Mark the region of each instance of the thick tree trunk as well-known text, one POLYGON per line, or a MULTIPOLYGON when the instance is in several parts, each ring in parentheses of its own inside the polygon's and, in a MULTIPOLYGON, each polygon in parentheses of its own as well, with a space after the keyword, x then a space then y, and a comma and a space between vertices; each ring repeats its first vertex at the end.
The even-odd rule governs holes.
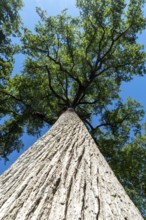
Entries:
POLYGON ((95 143, 82 122, 73 110, 68 110, 60 117, 53 127, 16 161, 13 166, 0 177, 0 220, 85 220, 141 220, 143 219, 138 210, 129 198, 121 185, 104 159, 95 143))

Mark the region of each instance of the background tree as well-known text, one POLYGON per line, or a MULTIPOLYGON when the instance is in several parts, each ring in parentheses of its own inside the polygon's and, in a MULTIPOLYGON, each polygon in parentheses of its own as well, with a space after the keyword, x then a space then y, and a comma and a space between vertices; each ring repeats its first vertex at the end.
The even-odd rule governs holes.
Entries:
MULTIPOLYGON (((12 39, 20 34, 19 27, 20 29, 21 20, 18 12, 22 6, 22 1, 20 0, 1 0, 0 3, 0 119, 4 117, 9 115, 11 113, 11 109, 8 108, 8 104, 9 100, 8 97, 4 96, 3 91, 5 89, 12 72, 13 68, 14 60, 14 54, 19 51, 18 50, 18 46, 16 44, 12 43, 12 39)), ((3 150, 1 147, 0 151, 0 155, 1 155, 3 150)), ((0 134, 1 138, 3 134, 0 134)))
POLYGON ((22 6, 22 1, 20 0, 19 1, 13 0, 5 0, 7 1, 2 0, 0 3, 0 79, 4 79, 12 72, 13 60, 14 62, 13 56, 16 51, 17 47, 13 45, 12 44, 12 37, 14 37, 20 33, 19 28, 19 26, 21 22, 18 12, 22 6))
POLYGON ((41 9, 37 8, 37 11, 40 16, 41 20, 35 27, 35 34, 25 28, 22 40, 23 46, 22 51, 26 55, 26 59, 23 72, 8 80, 7 84, 1 90, 1 100, 6 108, 1 110, 2 116, 9 115, 9 119, 2 124, 0 137, 1 147, 1 157, 7 158, 7 155, 15 149, 19 149, 23 146, 20 138, 25 128, 29 134, 37 135, 44 124, 52 125, 63 111, 68 107, 73 107, 82 120, 84 121, 92 135, 98 144, 101 150, 121 181, 129 191, 135 201, 139 198, 140 202, 138 203, 142 211, 144 210, 144 197, 145 189, 143 182, 145 179, 144 173, 145 165, 143 160, 136 155, 139 153, 145 154, 145 146, 139 141, 139 148, 136 148, 131 137, 138 135, 140 140, 141 122, 144 113, 139 103, 134 100, 129 99, 124 104, 119 94, 121 82, 130 82, 135 75, 142 76, 145 72, 145 54, 143 50, 143 46, 137 42, 137 36, 145 27, 145 21, 142 10, 144 1, 138 0, 132 0, 127 3, 123 0, 115 1, 108 0, 108 1, 93 0, 89 2, 85 0, 77 1, 77 6, 80 11, 80 16, 76 18, 69 16, 65 10, 59 16, 49 17, 41 9), (121 165, 129 168, 129 162, 132 170, 133 157, 137 165, 137 169, 133 170, 132 174, 121 168, 121 165), (134 158, 132 153, 134 149, 137 153, 134 158), (131 183, 131 190, 128 184, 131 183), (139 190, 135 191, 138 186, 139 190))

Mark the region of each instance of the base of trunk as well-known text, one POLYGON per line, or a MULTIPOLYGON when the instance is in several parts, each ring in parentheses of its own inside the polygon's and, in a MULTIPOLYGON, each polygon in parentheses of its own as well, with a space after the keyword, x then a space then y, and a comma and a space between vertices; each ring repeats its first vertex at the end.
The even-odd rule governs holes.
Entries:
POLYGON ((97 146, 82 122, 74 111, 66 111, 58 120, 53 127, 16 161, 7 172, 4 173, 0 178, 0 220, 66 220, 139 220, 143 219, 138 210, 134 205, 117 179, 109 166, 100 152, 97 146))

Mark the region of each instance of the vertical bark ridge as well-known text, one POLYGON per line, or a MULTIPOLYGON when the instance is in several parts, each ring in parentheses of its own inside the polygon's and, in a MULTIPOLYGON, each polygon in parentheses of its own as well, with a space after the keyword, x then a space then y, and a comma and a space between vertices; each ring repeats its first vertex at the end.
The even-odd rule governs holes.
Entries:
POLYGON ((132 220, 134 219, 139 220, 143 219, 139 212, 127 195, 97 147, 84 125, 75 112, 69 110, 62 114, 61 116, 51 129, 30 148, 0 177, 0 220, 85 220, 132 220))

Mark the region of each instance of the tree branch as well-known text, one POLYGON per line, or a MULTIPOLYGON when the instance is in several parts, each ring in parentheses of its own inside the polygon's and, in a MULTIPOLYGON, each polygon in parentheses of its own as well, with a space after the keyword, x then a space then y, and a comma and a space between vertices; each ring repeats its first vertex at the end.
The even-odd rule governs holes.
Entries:
POLYGON ((19 98, 18 98, 4 90, 0 89, 0 93, 2 93, 10 97, 16 101, 19 102, 23 103, 25 105, 27 104, 22 100, 19 98))
POLYGON ((52 61, 59 66, 60 70, 67 74, 80 85, 81 85, 81 84, 80 80, 76 77, 75 77, 67 70, 63 67, 60 61, 56 60, 52 57, 49 55, 49 51, 47 50, 43 50, 39 48, 36 48, 37 50, 41 52, 46 53, 47 57, 52 61))
POLYGON ((67 77, 65 73, 65 83, 63 82, 63 80, 60 79, 60 77, 56 74, 57 79, 61 86, 63 90, 65 95, 64 96, 66 97, 66 100, 68 104, 67 104, 67 106, 70 106, 70 101, 68 97, 68 82, 67 82, 67 77), (65 85, 64 85, 65 84, 65 85))
MULTIPOLYGON (((32 107, 32 106, 25 103, 22 99, 18 98, 13 95, 8 93, 7 91, 1 90, 0 91, 1 92, 6 95, 18 102, 22 103, 25 107, 26 105, 28 112, 29 110, 30 115, 34 116, 38 116, 37 117, 42 119, 46 122, 49 123, 49 122, 46 117, 46 115, 40 112, 35 111, 32 107)), ((17 114, 15 111, 15 115, 18 116, 20 116, 20 114, 17 114)), ((14 114, 14 111, 8 111, 10 112, 14 114)))
POLYGON ((98 125, 93 129, 95 130, 99 128, 105 126, 103 127, 107 126, 116 127, 115 125, 120 124, 121 124, 126 120, 130 118, 129 116, 131 115, 126 115, 126 116, 122 118, 122 119, 115 122, 115 124, 114 126, 111 122, 106 122, 98 125))
POLYGON ((90 105, 95 104, 100 100, 96 100, 92 102, 90 102, 86 101, 82 102, 79 103, 84 105, 85 103, 85 105, 90 104, 90 105))
POLYGON ((92 132, 94 130, 94 128, 91 124, 87 119, 84 119, 85 123, 87 123, 87 124, 90 128, 92 132))
POLYGON ((55 91, 52 86, 51 78, 51 74, 49 68, 48 69, 47 64, 45 67, 47 71, 48 75, 49 87, 51 91, 58 99, 63 101, 65 103, 68 101, 66 100, 55 91))
POLYGON ((71 42, 69 38, 68 31, 68 27, 67 30, 67 36, 66 40, 67 40, 68 51, 72 60, 72 64, 73 64, 70 70, 72 72, 75 65, 74 59, 74 55, 72 47, 70 42, 71 42))
POLYGON ((106 56, 110 53, 115 43, 116 42, 125 34, 126 34, 127 31, 131 28, 132 24, 127 28, 127 29, 118 35, 115 39, 113 37, 112 40, 111 44, 109 48, 106 52, 98 61, 97 66, 98 64, 98 63, 103 61, 106 56))

